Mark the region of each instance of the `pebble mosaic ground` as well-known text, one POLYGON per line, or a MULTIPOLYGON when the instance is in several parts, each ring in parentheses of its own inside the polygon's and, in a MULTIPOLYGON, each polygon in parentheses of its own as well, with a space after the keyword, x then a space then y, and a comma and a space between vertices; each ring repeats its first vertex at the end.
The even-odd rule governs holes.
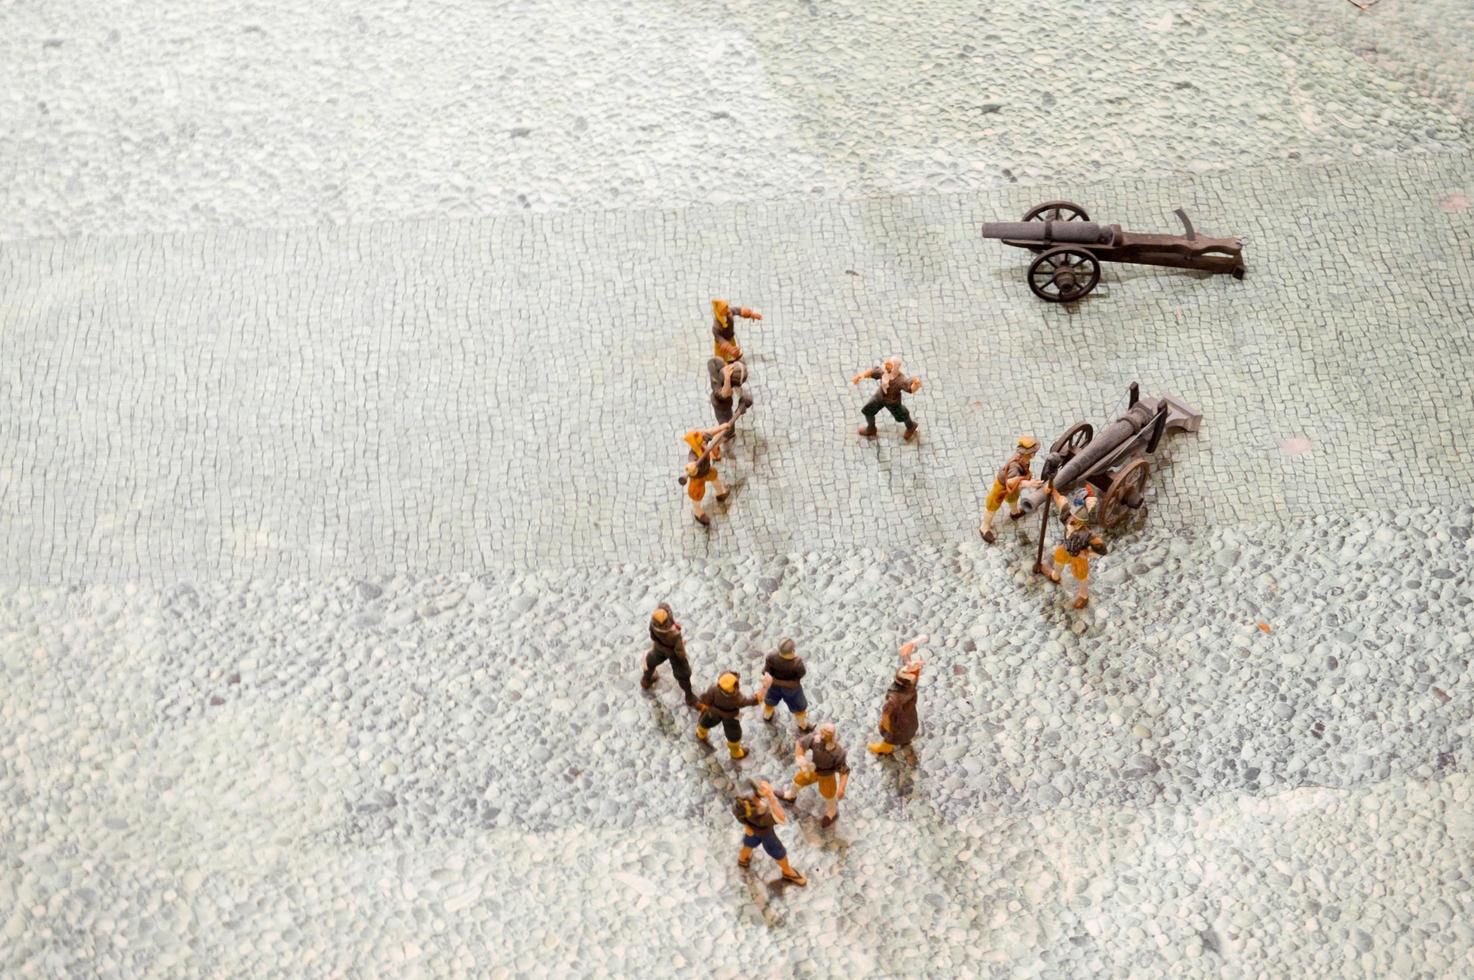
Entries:
POLYGON ((17 976, 869 975, 1454 977, 1474 973, 1474 512, 1473 165, 1469 159, 1474 8, 1447 1, 1202 3, 1186 7, 1064 3, 1044 31, 1035 7, 925 2, 907 17, 861 4, 411 5, 370 15, 349 4, 164 3, 122 15, 102 3, 0 10, 0 172, 0 972, 17 976), (1147 516, 1113 537, 1085 612, 1027 572, 1032 525, 983 547, 974 530, 987 480, 1021 426, 1049 438, 1077 419, 1105 420, 1133 378, 1202 409, 1202 432, 1173 437, 1153 475, 1147 516), (635 685, 647 614, 666 598, 686 623, 698 685, 730 666, 755 680, 761 652, 791 634, 809 661, 815 716, 837 721, 857 772, 834 828, 810 795, 781 834, 810 886, 786 890, 761 854, 743 875, 727 801, 738 778, 790 776, 793 731, 747 719, 748 760, 702 751, 667 673, 649 695, 635 685), (1044 306, 1024 286, 1025 254, 979 239, 977 225, 1064 195, 1133 230, 1174 232, 1178 204, 1209 234, 1248 236, 1246 281, 1111 266, 1099 292, 1073 308, 1044 306), (756 306, 768 319, 739 326, 758 400, 729 467, 736 491, 710 532, 694 527, 676 482, 681 430, 706 419, 707 297, 756 306), (880 762, 865 754, 898 642, 932 632, 915 753, 880 762), (854 371, 896 351, 927 384, 912 400, 923 438, 860 443, 854 371))

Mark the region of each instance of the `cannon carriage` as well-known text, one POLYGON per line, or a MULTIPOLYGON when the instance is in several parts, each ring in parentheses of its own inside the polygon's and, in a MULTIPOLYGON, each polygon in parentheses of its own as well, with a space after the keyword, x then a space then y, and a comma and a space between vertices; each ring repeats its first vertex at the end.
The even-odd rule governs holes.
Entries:
POLYGON ((1141 398, 1137 382, 1129 385, 1127 410, 1097 432, 1088 422, 1077 422, 1051 445, 1040 475, 1046 486, 1026 489, 1019 498, 1021 512, 1044 511, 1035 570, 1040 571, 1048 514, 1054 492, 1066 496, 1086 484, 1094 488, 1098 499, 1094 519, 1105 529, 1115 528, 1145 507, 1144 493, 1151 469, 1148 457, 1153 456, 1165 434, 1172 431, 1197 432, 1202 422, 1201 413, 1170 395, 1157 398, 1141 398))
POLYGON ((1175 210, 1184 227, 1185 235, 1146 234, 1121 230, 1121 226, 1094 223, 1084 208, 1070 201, 1049 201, 1032 208, 1020 222, 989 222, 982 225, 982 236, 1037 253, 1027 272, 1028 285, 1037 296, 1049 302, 1074 302, 1092 291, 1100 282, 1102 262, 1164 266, 1232 275, 1241 280, 1247 271, 1242 255, 1243 239, 1200 237, 1182 208, 1175 210))

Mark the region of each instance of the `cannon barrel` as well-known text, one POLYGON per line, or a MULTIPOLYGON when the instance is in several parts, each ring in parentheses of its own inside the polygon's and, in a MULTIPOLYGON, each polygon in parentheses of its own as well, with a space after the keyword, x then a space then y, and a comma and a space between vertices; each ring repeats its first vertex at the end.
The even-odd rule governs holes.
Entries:
MULTIPOLYGON (((1157 401, 1143 399, 1130 407, 1126 412, 1094 436, 1092 440, 1062 465, 1053 476, 1054 490, 1065 495, 1075 489, 1092 471, 1095 466, 1115 453, 1128 441, 1150 426, 1157 412, 1157 401)), ((1043 488, 1030 488, 1020 495, 1020 509, 1025 513, 1032 513, 1046 502, 1043 488)))
POLYGON ((1057 221, 991 222, 982 225, 982 233, 984 238, 1032 242, 1093 245, 1111 245, 1116 239, 1116 226, 1102 225, 1095 222, 1061 220, 1057 221))

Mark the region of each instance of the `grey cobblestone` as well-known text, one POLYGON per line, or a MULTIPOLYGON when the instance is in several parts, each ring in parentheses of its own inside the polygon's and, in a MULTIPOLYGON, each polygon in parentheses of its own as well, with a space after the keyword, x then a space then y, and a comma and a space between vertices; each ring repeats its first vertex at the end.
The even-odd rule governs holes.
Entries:
POLYGON ((299 231, 215 231, 0 245, 0 387, 4 581, 31 583, 472 571, 834 547, 836 533, 874 547, 948 543, 973 536, 986 481, 1022 427, 1049 439, 1079 417, 1099 423, 1133 380, 1183 396, 1207 416, 1202 433, 1175 438, 1153 483, 1153 523, 1160 528, 1305 517, 1328 510, 1462 500, 1470 483, 1471 317, 1471 223, 1446 197, 1474 190, 1474 166, 1463 155, 1065 188, 1011 188, 980 195, 367 225, 299 231), (1171 229, 1171 207, 1184 203, 1204 233, 1248 235, 1248 280, 1112 266, 1098 292, 1072 310, 1039 303, 1023 283, 1028 254, 979 239, 981 221, 1014 216, 1056 191, 1083 199, 1097 216, 1138 230, 1171 229), (709 419, 703 370, 712 294, 762 309, 768 319, 739 329, 750 356, 756 405, 730 465, 735 495, 710 532, 695 527, 675 478, 685 458, 680 433, 709 419), (911 401, 923 428, 920 445, 903 445, 893 425, 871 446, 852 434, 868 391, 847 385, 848 375, 895 351, 927 384, 911 401))
POLYGON ((0 855, 0 956, 13 972, 196 975, 222 963, 234 972, 337 976, 374 966, 400 972, 661 975, 731 964, 731 973, 1170 975, 1464 975, 1474 969, 1474 836, 1471 725, 1470 507, 1466 504, 1363 516, 1122 536, 1098 568, 1098 602, 1081 617, 1056 587, 1018 582, 1022 556, 973 543, 439 577, 0 589, 0 855), (753 681, 763 650, 792 634, 807 659, 814 718, 838 722, 854 770, 838 825, 823 829, 810 793, 781 835, 811 884, 800 893, 770 894, 764 857, 745 875, 734 866, 739 833, 724 803, 742 776, 791 777, 792 727, 745 719, 749 757, 738 764, 700 749, 668 673, 647 698, 636 686, 645 614, 668 598, 683 621, 698 684, 731 666, 753 681), (915 760, 879 762, 865 753, 899 640, 929 630, 915 760))

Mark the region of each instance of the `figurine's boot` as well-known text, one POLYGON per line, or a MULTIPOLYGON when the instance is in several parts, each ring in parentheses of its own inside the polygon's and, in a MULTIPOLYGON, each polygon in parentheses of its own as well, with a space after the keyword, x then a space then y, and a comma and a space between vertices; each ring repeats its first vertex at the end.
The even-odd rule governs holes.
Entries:
POLYGON ((806 710, 794 714, 794 719, 800 732, 807 732, 811 730, 813 726, 808 723, 806 710))
POLYGON ((1011 509, 1010 514, 1010 521, 1018 521, 1027 515, 1020 509, 1016 510, 1011 509))
POLYGON ((724 503, 728 498, 731 490, 719 480, 715 480, 713 484, 715 491, 715 500, 719 503, 724 503))
POLYGON ((655 682, 655 675, 653 671, 647 671, 641 676, 640 683, 641 688, 647 690, 651 688, 655 682))
POLYGON ((991 527, 994 519, 996 515, 996 511, 990 511, 985 509, 984 515, 979 528, 980 534, 983 540, 989 544, 995 543, 996 536, 991 527))
POLYGON ((879 432, 871 419, 869 426, 858 429, 856 434, 869 438, 874 438, 879 432))
POLYGON ((882 741, 883 742, 872 743, 868 745, 868 750, 874 754, 881 755, 888 755, 893 753, 895 748, 893 744, 882 741))
POLYGON ((787 789, 778 793, 779 798, 789 803, 795 802, 800 788, 796 781, 787 789))
POLYGON ((821 827, 827 828, 833 824, 837 818, 837 801, 826 801, 826 814, 821 823, 821 827))
POLYGON ((919 426, 913 422, 907 425, 904 436, 905 441, 911 441, 916 437, 919 426))
POLYGON ((698 505, 693 508, 693 516, 697 523, 705 527, 709 527, 711 523, 709 516, 698 505))
POLYGON ((770 723, 774 720, 775 712, 775 706, 771 706, 765 705, 763 709, 763 720, 770 723))
POLYGON ((1081 582, 1077 592, 1077 596, 1072 607, 1076 609, 1082 609, 1086 607, 1089 601, 1087 591, 1087 587, 1085 582, 1081 582))
POLYGON ((708 735, 708 729, 698 724, 696 731, 696 737, 699 741, 706 742, 708 735))
POLYGON ((798 886, 806 886, 807 880, 802 874, 792 867, 787 858, 782 858, 777 861, 782 872, 784 880, 798 886))
POLYGON ((728 740, 727 743, 731 759, 738 760, 744 758, 748 754, 746 749, 742 746, 740 742, 728 740))
POLYGON ((742 847, 739 854, 738 864, 739 868, 745 869, 749 867, 753 849, 749 847, 742 847))

